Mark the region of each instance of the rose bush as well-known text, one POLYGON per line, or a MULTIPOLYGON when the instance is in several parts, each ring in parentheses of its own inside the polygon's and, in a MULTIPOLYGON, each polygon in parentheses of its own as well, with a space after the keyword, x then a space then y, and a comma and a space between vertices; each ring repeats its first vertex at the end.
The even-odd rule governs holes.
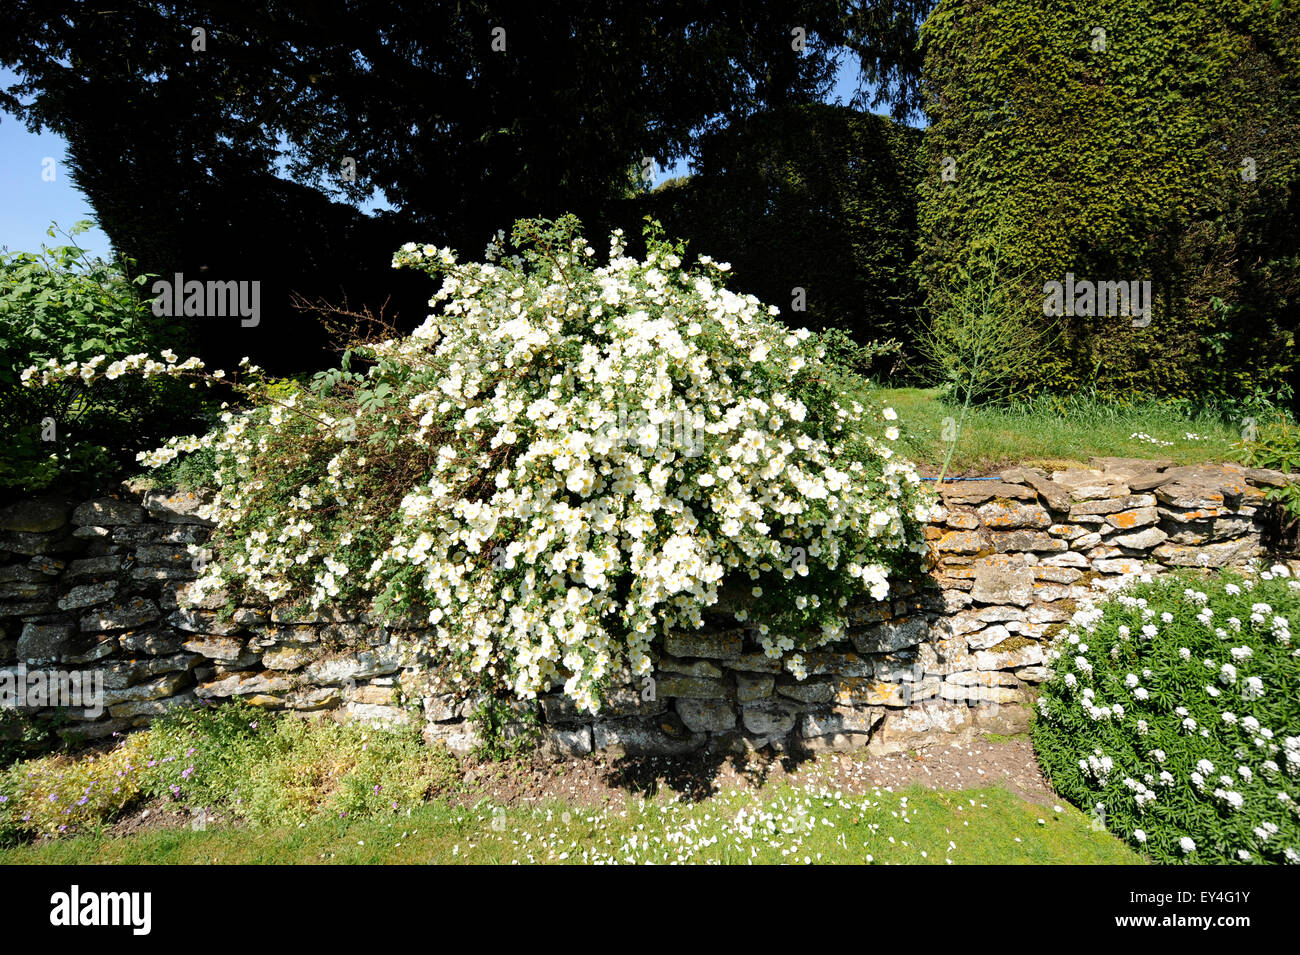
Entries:
MULTIPOLYGON (((894 574, 908 570, 926 549, 921 526, 932 504, 913 467, 890 450, 898 434, 893 410, 868 407, 865 382, 829 361, 815 336, 780 325, 774 309, 723 287, 726 266, 702 257, 697 271, 682 270, 683 249, 648 227, 646 259, 629 258, 615 232, 607 264, 599 266, 575 219, 518 222, 508 258, 500 232, 481 263, 460 263, 450 250, 407 244, 393 263, 443 276, 433 314, 412 333, 356 346, 309 388, 224 413, 225 427, 205 436, 176 439, 141 458, 155 466, 198 446, 215 453, 214 560, 194 586, 196 598, 219 587, 316 608, 356 605, 384 620, 426 620, 426 645, 457 683, 530 698, 557 685, 587 711, 598 709, 601 689, 616 672, 648 673, 655 637, 671 628, 698 628, 724 582, 741 581, 752 600, 734 616, 755 627, 768 654, 803 676, 799 653, 842 636, 850 600, 866 595, 885 600, 894 574)), ((148 374, 194 373, 196 366, 135 356, 127 363, 148 374)))

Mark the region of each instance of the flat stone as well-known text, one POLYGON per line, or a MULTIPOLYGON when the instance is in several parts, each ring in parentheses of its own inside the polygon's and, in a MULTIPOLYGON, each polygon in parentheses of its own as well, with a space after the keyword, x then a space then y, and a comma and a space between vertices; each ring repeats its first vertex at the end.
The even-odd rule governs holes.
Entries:
POLYGON ((109 712, 115 721, 122 719, 132 719, 135 726, 141 725, 174 709, 192 704, 195 700, 193 693, 188 691, 171 696, 149 700, 120 703, 109 708, 109 712))
POLYGON ((656 721, 627 720, 623 721, 602 721, 593 725, 593 749, 604 751, 612 756, 635 756, 678 755, 694 751, 703 746, 707 739, 706 734, 690 733, 680 733, 670 724, 662 724, 656 721))
POLYGON ((742 705, 742 718, 745 729, 749 732, 761 736, 784 736, 793 730, 798 714, 797 708, 777 702, 759 702, 742 705))
POLYGON ((39 556, 48 558, 52 554, 67 553, 80 549, 81 543, 70 534, 60 531, 45 533, 34 533, 14 531, 0 531, 0 552, 7 551, 11 553, 26 556, 39 556))
POLYGON ((1027 683, 1039 684, 1044 682, 1051 677, 1051 670, 1044 666, 1028 666, 1017 668, 1014 672, 1019 679, 1027 683))
POLYGON ((16 652, 19 659, 28 662, 41 662, 57 660, 72 648, 76 631, 70 622, 51 622, 47 623, 27 622, 23 627, 17 642, 16 652))
POLYGON ((1089 559, 1082 554, 1073 552, 1065 552, 1042 559, 1037 568, 1051 567, 1085 568, 1089 566, 1089 559))
POLYGON ((861 657, 855 653, 838 653, 826 651, 810 651, 803 654, 805 672, 811 676, 840 676, 869 677, 875 673, 875 664, 870 657, 861 657))
POLYGON ((999 481, 961 481, 950 483, 945 483, 940 490, 944 504, 949 507, 961 504, 979 504, 997 498, 1008 498, 1031 501, 1036 499, 1037 494, 1033 489, 1017 484, 1011 484, 999 481))
POLYGON ((32 533, 45 533, 59 530, 67 524, 68 504, 59 500, 46 498, 19 502, 0 508, 0 531, 10 531, 32 533))
POLYGON ((1078 524, 1054 524, 1048 527, 1047 532, 1051 536, 1060 538, 1066 540, 1071 540, 1084 535, 1089 532, 1087 528, 1078 524))
POLYGON ((980 531, 949 531, 940 537, 936 546, 939 551, 954 553, 978 553, 988 547, 987 537, 980 531))
POLYGON ((1182 478, 1156 488, 1154 492, 1159 501, 1168 507, 1193 510, 1226 505, 1230 497, 1240 497, 1247 487, 1245 480, 1234 480, 1225 472, 1215 473, 1202 470, 1199 474, 1188 474, 1182 478))
POLYGON ((201 684, 194 690, 197 697, 205 699, 278 693, 290 690, 293 686, 292 680, 287 677, 263 673, 251 674, 234 673, 221 680, 201 684))
POLYGON ((114 498, 104 497, 85 502, 76 508, 72 514, 72 523, 76 525, 88 525, 106 527, 121 525, 138 524, 143 520, 144 513, 140 506, 134 502, 114 498))
POLYGON ((1071 588, 1062 584, 1050 582, 1036 582, 1034 588, 1034 601, 1047 603, 1069 598, 1071 594, 1071 588))
POLYGON ((1127 480, 1137 474, 1156 473, 1173 466, 1175 462, 1171 459, 1151 459, 1116 457, 1093 457, 1089 462, 1092 467, 1120 480, 1127 480))
POLYGON ((837 707, 828 712, 803 714, 800 719, 800 735, 805 739, 810 739, 841 734, 869 734, 885 715, 886 710, 878 707, 837 707))
POLYGON ((94 579, 99 578, 114 577, 120 572, 122 565, 122 558, 117 555, 106 555, 97 557, 74 560, 69 564, 64 576, 65 581, 72 581, 87 578, 94 579))
POLYGON ((181 650, 184 638, 182 634, 166 628, 139 632, 133 631, 123 635, 119 638, 122 651, 134 655, 142 654, 153 655, 171 655, 181 650))
POLYGON ((115 595, 118 589, 117 581, 110 581, 101 583, 80 585, 72 587, 57 602, 59 609, 66 610, 83 609, 105 603, 115 595))
POLYGON ((1019 529, 1023 528, 1040 529, 1049 527, 1052 522, 1046 509, 1036 503, 1019 503, 1012 501, 1004 502, 995 500, 978 507, 978 513, 985 526, 992 529, 1019 529))
POLYGON ((974 530, 980 526, 980 521, 974 512, 964 509, 952 509, 947 514, 944 522, 948 527, 958 530, 974 530))
POLYGON ((1031 569, 1012 557, 998 555, 981 559, 976 565, 971 597, 977 602, 1004 605, 1010 604, 1026 606, 1033 600, 1033 574, 1031 569))
MULTIPOLYGON (((1075 566, 1040 566, 1033 567, 1033 573, 1036 581, 1046 581, 1055 583, 1070 584, 1082 577, 1083 572, 1075 566)), ((1086 566, 1087 562, 1085 558, 1082 565, 1086 566)))
POLYGON ((860 626, 887 621, 893 616, 892 603, 888 600, 881 601, 857 602, 849 606, 848 622, 850 626, 860 626))
POLYGON ((166 673, 142 683, 122 689, 104 689, 103 701, 106 706, 112 707, 121 703, 150 701, 172 696, 191 682, 191 676, 187 670, 166 673))
POLYGON ((1158 500, 1151 494, 1125 494, 1121 496, 1081 502, 1073 505, 1069 511, 1071 521, 1077 521, 1085 517, 1102 516, 1128 510, 1154 507, 1158 500))
POLYGON ((993 548, 999 553, 1029 552, 1052 553, 1064 552, 1070 548, 1067 542, 1040 531, 1019 530, 991 534, 993 548))
POLYGON ((1164 542, 1168 536, 1165 532, 1157 527, 1148 527, 1143 530, 1135 533, 1119 535, 1111 539, 1112 544, 1131 549, 1148 549, 1164 542))
POLYGON ((968 645, 974 650, 984 649, 995 646, 1008 638, 1011 634, 1006 627, 1000 624, 995 624, 971 634, 967 638, 968 645))
POLYGON ((1256 542, 1245 540, 1203 544, 1192 546, 1167 543, 1157 546, 1152 552, 1153 557, 1170 566, 1218 568, 1256 556, 1260 549, 1256 542))
POLYGON ((678 699, 675 704, 675 708, 684 725, 693 733, 729 731, 736 726, 736 715, 732 704, 722 700, 678 699))
POLYGON ((187 672, 193 669, 199 661, 199 657, 186 653, 182 653, 163 657, 149 657, 142 659, 112 662, 103 668, 103 679, 105 687, 112 690, 123 690, 163 674, 187 672))
POLYGON ((802 683, 794 682, 784 683, 775 687, 778 695, 803 703, 829 703, 835 696, 834 686, 828 681, 814 681, 810 680, 802 683))
POLYGON ((773 674, 781 672, 782 664, 780 660, 767 657, 764 652, 753 652, 726 658, 721 660, 722 665, 731 670, 773 674))
POLYGON ((885 623, 869 628, 866 632, 851 635, 851 639, 856 651, 861 654, 887 653, 920 643, 928 636, 929 628, 926 620, 919 616, 897 623, 885 623))
POLYGON ((261 659, 264 667, 275 670, 292 671, 300 668, 310 662, 314 655, 310 652, 300 648, 292 647, 270 649, 264 652, 261 659))
POLYGON ((186 640, 183 644, 183 648, 188 652, 197 654, 206 658, 223 662, 231 662, 239 659, 245 653, 245 642, 242 638, 213 636, 203 636, 186 640))
POLYGON ((1016 675, 1011 672, 1003 670, 983 670, 981 671, 968 671, 951 674, 945 678, 945 682, 962 686, 1002 686, 1015 687, 1019 685, 1019 681, 1016 675))
POLYGON ((1019 735, 1029 731, 1032 721, 1031 710, 1023 705, 1004 704, 1000 705, 982 705, 969 707, 975 728, 984 732, 1006 735, 1019 735))
POLYGON ((690 676, 714 679, 720 679, 723 674, 722 669, 715 664, 706 660, 699 660, 692 662, 687 662, 666 657, 659 660, 656 665, 657 669, 663 672, 675 673, 690 676))
POLYGON ((1116 528, 1124 530, 1130 530, 1157 524, 1159 520, 1159 515, 1156 507, 1145 507, 1109 514, 1106 518, 1107 523, 1116 528))
POLYGON ((724 658, 737 656, 742 652, 744 639, 744 629, 738 628, 718 633, 686 632, 676 631, 668 634, 665 641, 665 649, 668 654, 675 657, 691 657, 724 658))
POLYGON ((735 677, 736 689, 736 698, 738 702, 745 703, 769 698, 773 692, 775 681, 775 677, 771 675, 759 674, 738 673, 735 677))
POLYGON ((348 679, 359 680, 396 673, 400 668, 400 658, 397 650, 386 647, 382 647, 332 659, 315 661, 303 671, 307 683, 338 684, 345 683, 348 679))
POLYGON ((943 683, 936 695, 938 699, 964 703, 972 707, 990 704, 1000 704, 1021 702, 1027 698, 1026 692, 1018 688, 996 685, 975 684, 963 685, 952 683, 943 683))
POLYGON ((904 710, 888 713, 872 737, 868 748, 875 755, 886 755, 924 746, 938 741, 935 736, 954 736, 963 732, 971 723, 970 708, 962 703, 935 700, 904 710))
POLYGON ((143 503, 144 508, 154 519, 168 523, 198 524, 208 526, 212 525, 212 521, 199 517, 198 510, 206 502, 204 498, 192 492, 165 493, 158 491, 150 491, 144 496, 143 503))
POLYGON ((1246 471, 1246 478, 1249 482, 1258 486, 1269 487, 1283 487, 1294 481, 1300 482, 1293 474, 1290 478, 1280 470, 1261 468, 1251 468, 1246 471))
POLYGON ((1116 558, 1096 559, 1092 561, 1092 569, 1100 573, 1131 575, 1143 573, 1143 562, 1139 559, 1123 557, 1116 558))
POLYGON ((907 706, 913 700, 923 696, 938 684, 938 678, 902 683, 856 678, 846 678, 836 681, 834 702, 842 706, 875 706, 898 707, 907 706))
POLYGON ((999 651, 995 648, 977 651, 974 655, 975 670, 992 670, 1011 669, 1024 666, 1037 665, 1044 663, 1043 648, 1039 643, 1032 643, 1015 649, 999 651))
POLYGON ((231 620, 223 621, 213 612, 181 608, 171 613, 167 619, 168 624, 178 629, 195 633, 226 636, 240 632, 243 627, 231 620))
POLYGON ((428 723, 423 727, 422 737, 427 745, 438 747, 442 747, 457 755, 467 755, 480 745, 481 737, 471 722, 465 722, 450 724, 428 723))
POLYGON ((590 754, 593 749, 593 735, 590 726, 572 728, 546 727, 542 729, 540 745, 543 751, 555 758, 578 758, 590 754))
POLYGON ((1063 511, 1068 509, 1070 501, 1068 492, 1049 478, 1045 473, 1022 467, 1017 467, 1004 472, 1000 476, 1004 482, 1016 484, 1027 484, 1037 492, 1052 510, 1063 511))
POLYGON ((137 628, 157 620, 161 617, 161 611, 155 602, 146 598, 136 596, 120 604, 112 604, 94 611, 81 618, 80 627, 82 631, 106 631, 137 628))
POLYGON ((714 699, 724 699, 729 696, 728 687, 720 680, 672 674, 662 674, 657 681, 657 695, 669 698, 714 699))

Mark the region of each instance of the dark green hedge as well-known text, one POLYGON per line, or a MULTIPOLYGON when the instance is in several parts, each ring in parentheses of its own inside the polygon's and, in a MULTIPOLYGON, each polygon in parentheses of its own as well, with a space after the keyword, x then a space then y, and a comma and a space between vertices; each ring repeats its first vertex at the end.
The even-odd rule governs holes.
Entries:
POLYGON ((1059 389, 1094 388, 1105 393, 1231 398, 1284 395, 1295 384, 1300 218, 1295 191, 1300 183, 1300 40, 1296 3, 1264 0, 1002 0, 942 1, 924 25, 927 111, 933 124, 926 133, 920 194, 920 281, 934 305, 954 267, 1003 231, 1002 251, 1009 275, 1022 273, 1026 322, 1060 322, 1064 336, 1060 349, 1026 386, 1059 389), (1151 279, 1156 299, 1149 326, 1137 329, 1126 317, 1043 318, 1043 284, 1069 273, 1092 280, 1151 279), (955 160, 955 180, 943 180, 944 156, 955 160), (1246 159, 1253 159, 1254 181, 1242 181, 1246 159))
POLYGON ((670 183, 635 200, 623 217, 628 220, 650 214, 661 221, 669 235, 690 239, 690 251, 732 263, 734 279, 729 286, 781 307, 784 320, 797 327, 845 329, 860 341, 893 336, 905 341, 915 323, 918 298, 910 267, 916 251, 916 200, 920 131, 847 108, 820 104, 768 111, 714 135, 705 142, 697 175, 670 183), (806 312, 792 311, 795 287, 805 289, 806 312))

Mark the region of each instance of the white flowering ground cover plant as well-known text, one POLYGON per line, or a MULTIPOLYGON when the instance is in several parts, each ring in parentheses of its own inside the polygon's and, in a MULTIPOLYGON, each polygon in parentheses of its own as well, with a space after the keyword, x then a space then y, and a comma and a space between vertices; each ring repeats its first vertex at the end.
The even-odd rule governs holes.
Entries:
MULTIPOLYGON (((684 248, 647 229, 645 260, 629 257, 615 232, 607 265, 598 265, 574 218, 517 223, 508 258, 501 232, 482 262, 460 263, 449 249, 407 244, 393 263, 443 276, 433 314, 411 334, 354 347, 340 368, 318 376, 313 388, 272 399, 266 388, 253 408, 226 411, 222 430, 174 440, 140 458, 156 466, 197 447, 213 452, 218 493, 206 513, 217 522, 212 561, 194 586, 195 600, 216 589, 314 608, 364 606, 379 620, 427 620, 426 651, 463 687, 531 698, 556 686, 590 712, 615 674, 648 674, 657 636, 672 628, 698 628, 724 581, 742 581, 754 602, 735 617, 755 628, 768 654, 804 676, 799 652, 843 637, 850 600, 889 598, 891 580, 926 551, 921 525, 933 505, 913 466, 893 453, 897 414, 865 405, 865 381, 828 362, 816 337, 779 324, 776 309, 723 287, 726 266, 701 255, 697 269, 683 269, 684 248)), ((136 356, 108 367, 107 373, 206 374, 197 361, 136 356)), ((104 370, 50 367, 29 383, 104 370)))
POLYGON ((1041 764, 1056 790, 1129 842, 1162 862, 1219 863, 1300 862, 1300 644, 1292 639, 1292 623, 1300 624, 1300 585, 1281 564, 1254 576, 1177 574, 1138 583, 1100 605, 1078 611, 1048 653, 1056 673, 1042 688, 1033 736, 1041 764))

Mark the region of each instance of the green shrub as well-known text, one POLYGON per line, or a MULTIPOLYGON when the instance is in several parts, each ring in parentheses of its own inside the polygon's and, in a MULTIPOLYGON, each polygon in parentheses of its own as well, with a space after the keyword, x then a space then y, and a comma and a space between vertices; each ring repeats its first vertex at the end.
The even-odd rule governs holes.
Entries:
POLYGON ((128 739, 110 751, 77 755, 59 754, 18 762, 0 772, 0 842, 12 842, 23 838, 48 837, 94 829, 108 822, 144 797, 149 773, 143 738, 138 736, 128 739))
POLYGON ((1176 0, 1005 0, 997 3, 942 0, 923 25, 928 113, 920 194, 920 274, 927 302, 1005 228, 1007 270, 1025 276, 1021 298, 1025 327, 1060 326, 1065 340, 1022 384, 1065 391, 1094 386, 1105 394, 1291 400, 1296 383, 1296 340, 1300 263, 1294 240, 1300 225, 1294 187, 1300 175, 1300 25, 1290 4, 1235 0, 1191 4, 1176 0), (1092 281, 1151 280, 1156 304, 1144 328, 1119 314, 1047 319, 1043 310, 1045 282, 1064 280, 1067 273, 1092 281))
MULTIPOLYGON (((1239 448, 1241 461, 1249 466, 1274 469, 1287 474, 1300 473, 1300 425, 1286 416, 1275 415, 1260 423, 1251 419, 1239 448)), ((1290 527, 1290 537, 1293 544, 1296 535, 1295 527, 1300 521, 1300 483, 1289 482, 1279 487, 1269 487, 1265 498, 1279 507, 1290 527)), ((1282 537, 1287 537, 1287 529, 1282 529, 1282 537)))
POLYGON ((1033 738, 1044 771, 1058 792, 1163 863, 1300 862, 1300 658, 1300 645, 1293 645, 1289 622, 1300 621, 1300 583, 1279 566, 1257 577, 1228 574, 1207 578, 1185 572, 1138 584, 1097 607, 1078 611, 1048 654, 1056 672, 1042 688, 1033 738))
MULTIPOLYGON (((183 346, 186 338, 173 323, 155 318, 137 290, 149 277, 128 275, 118 264, 90 258, 75 245, 42 248, 39 253, 0 253, 0 427, 5 433, 4 453, 0 455, 0 489, 28 493, 56 486, 70 490, 88 488, 132 467, 137 453, 183 426, 191 427, 200 403, 178 381, 68 377, 55 386, 36 390, 23 387, 22 372, 29 367, 77 362, 89 370, 129 354, 183 346)), ((74 235, 87 225, 79 222, 74 235)))

